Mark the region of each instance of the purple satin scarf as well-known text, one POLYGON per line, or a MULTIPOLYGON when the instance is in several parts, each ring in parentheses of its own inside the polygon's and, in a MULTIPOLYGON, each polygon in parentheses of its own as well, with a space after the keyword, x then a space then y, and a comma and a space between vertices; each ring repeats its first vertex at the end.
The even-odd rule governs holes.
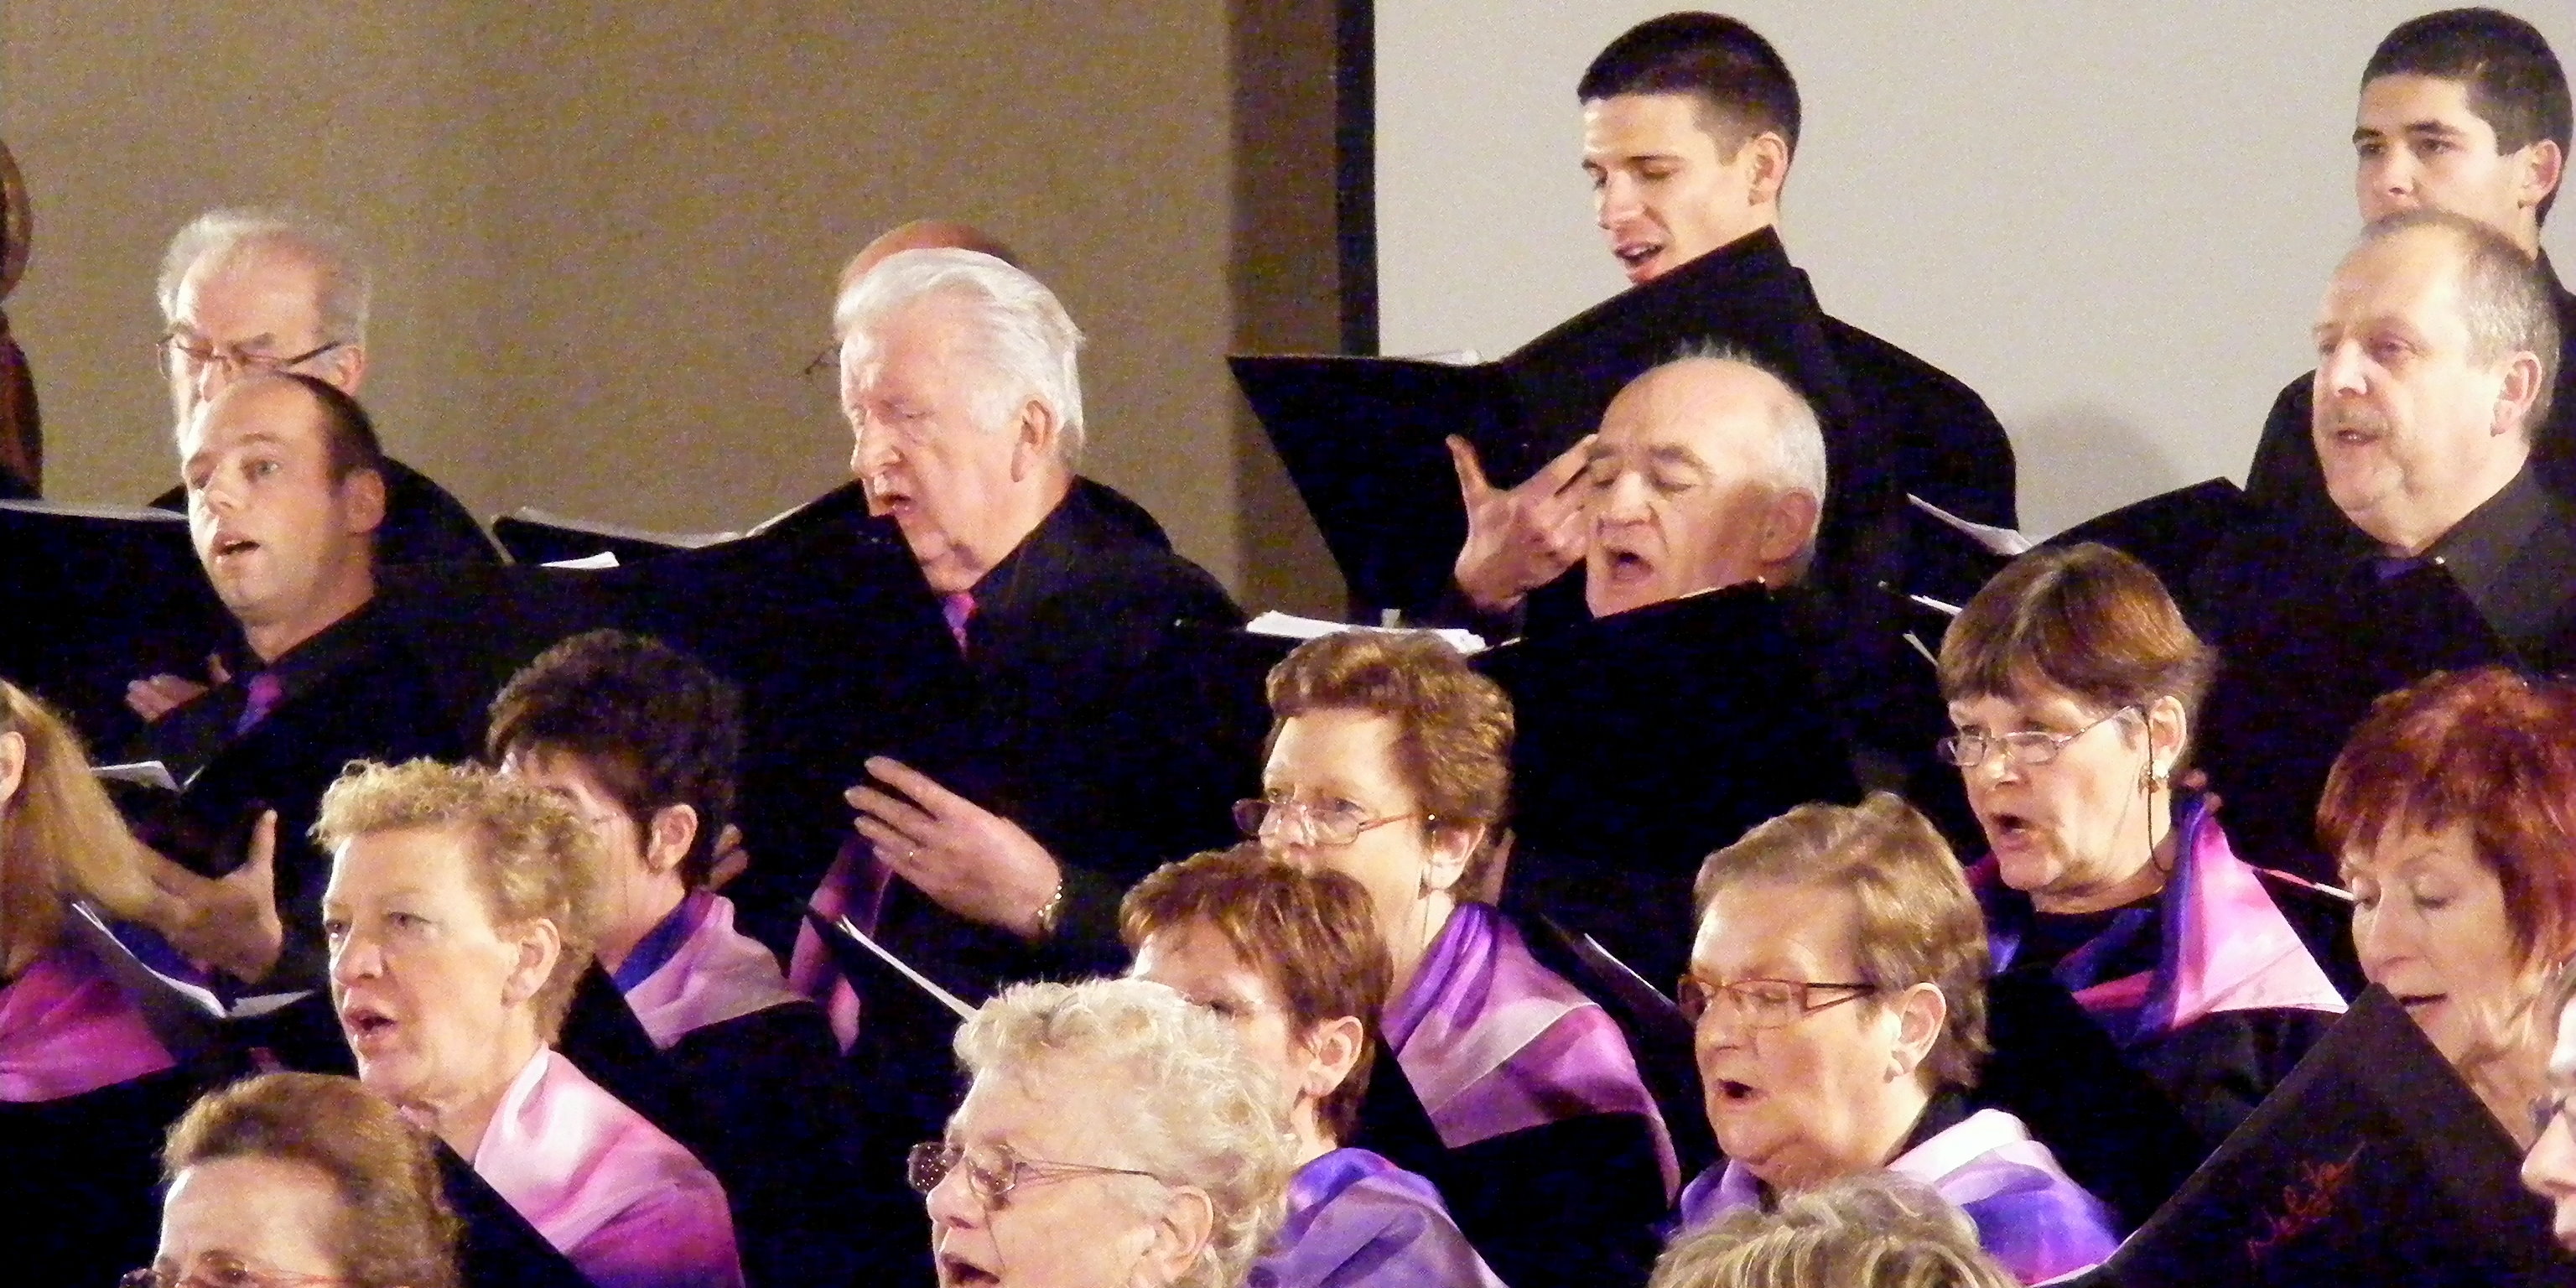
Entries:
MULTIPOLYGON (((2210 1015, 2240 1010, 2303 1009, 2340 1015, 2344 1000, 2265 890, 2254 869, 2236 857, 2214 813, 2196 799, 2182 813, 2178 865, 2155 908, 2125 913, 2103 935, 2060 963, 2053 973, 2123 1047, 2151 1042, 2210 1015), (2104 978, 2098 964, 2110 956, 2106 941, 2152 929, 2162 932, 2157 967, 2118 979, 2104 978)), ((2027 900, 2003 885, 1996 860, 1989 856, 1972 868, 1970 878, 1986 911, 1997 972, 2009 967, 2030 916, 2027 900)))
POLYGON ((1445 1145, 1452 1149, 1582 1114, 1635 1113, 1651 1122, 1669 1196, 1680 1182, 1669 1135, 1621 1031, 1603 1008, 1535 959, 1516 928, 1487 904, 1459 904, 1403 995, 1389 1007, 1382 1027, 1399 1063, 1445 1145))
POLYGON ((743 1280, 727 1203, 719 1183, 690 1152, 598 1086, 553 1050, 542 1048, 512 1081, 471 1159, 472 1168, 599 1288, 742 1288, 743 1280))
POLYGON ((689 895, 622 966, 616 977, 629 1005, 658 1048, 667 1049, 695 1030, 797 1000, 769 949, 733 928, 733 905, 724 897, 700 890, 689 895), (629 968, 643 968, 642 978, 629 983, 629 968), (669 932, 665 945, 651 942, 669 932))
POLYGON ((1253 1266, 1247 1283, 1255 1288, 1503 1288, 1459 1230, 1430 1182, 1369 1151, 1346 1147, 1326 1154, 1300 1169, 1290 1184, 1287 1217, 1270 1250, 1253 1266))
POLYGON ((66 935, 0 991, 0 1102, 29 1103, 67 1098, 169 1069, 176 1063, 142 1019, 141 1014, 85 949, 66 935))
MULTIPOLYGON (((2034 1284, 2087 1269, 2106 1260, 2119 1244, 2111 1212, 2061 1170, 2046 1147, 2033 1140, 2018 1119, 2000 1110, 1986 1108, 1890 1162, 1887 1170, 1925 1184, 1965 1212, 1978 1232, 1981 1247, 2024 1284, 2034 1284)), ((1697 1228, 1730 1211, 1761 1204, 1759 1180, 1739 1164, 1727 1161, 1703 1173, 1685 1189, 1681 1204, 1683 1230, 1697 1228)))

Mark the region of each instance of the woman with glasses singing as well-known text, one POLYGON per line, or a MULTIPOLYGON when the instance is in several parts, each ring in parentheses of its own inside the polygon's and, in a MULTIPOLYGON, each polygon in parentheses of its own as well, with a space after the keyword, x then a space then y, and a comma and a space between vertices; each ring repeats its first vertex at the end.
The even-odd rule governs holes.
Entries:
POLYGON ((431 1141, 390 1105, 347 1078, 279 1072, 244 1081, 202 1098, 169 1134, 160 1245, 153 1265, 125 1276, 125 1288, 457 1288, 459 1223, 444 1201, 431 1141))
POLYGON ((1387 958, 1365 890, 1339 872, 1299 870, 1247 845, 1174 863, 1152 873, 1125 897, 1121 934, 1135 954, 1132 975, 1164 985, 1228 1022, 1251 1057, 1267 1071, 1286 1114, 1295 1167, 1284 1225, 1251 1274, 1256 1288, 1500 1288, 1500 1283, 1461 1233, 1430 1182, 1369 1150, 1347 1146, 1375 1062, 1373 1041, 1387 989, 1387 958))
POLYGON ((1763 824, 1706 860, 1694 886, 1700 913, 1691 969, 1682 984, 1712 1127, 1727 1160, 1691 1182, 1680 1203, 1685 1228, 1852 1175, 1886 1169, 1928 1185, 1967 1212, 1986 1251, 2028 1284, 2101 1262, 2117 1244, 2110 1211, 2068 1177, 2016 1117, 1994 1108, 1971 1111, 1965 1099, 1985 1044, 1986 937, 1975 903, 1947 846, 1926 819, 1892 794, 1875 793, 1857 807, 1809 804, 1763 824))
POLYGON ((2576 685, 2487 668, 2433 676, 2379 700, 2347 742, 2330 771, 2319 806, 2318 832, 2357 899, 2351 930, 2364 975, 2395 997, 2521 1148, 2530 1148, 2539 1132, 2529 1107, 2546 1095, 2549 1055, 2560 1016, 2542 1004, 2550 970, 2576 956, 2576 685))
POLYGON ((1621 1030, 1600 1005, 1535 959, 1518 929, 1492 906, 1500 881, 1513 719, 1508 697, 1446 644, 1430 636, 1351 631, 1302 644, 1268 676, 1273 722, 1261 799, 1239 804, 1237 822, 1268 851, 1299 866, 1343 872, 1368 891, 1394 972, 1382 1033, 1394 1058, 1355 1138, 1437 1183, 1459 1224, 1497 1275, 1517 1288, 1563 1283, 1643 1282, 1653 1257, 1652 1233, 1679 1181, 1668 1135, 1621 1030), (1419 1109, 1396 1113, 1406 1091, 1419 1109), (1428 1132, 1404 1132, 1427 1115, 1428 1132))
POLYGON ((912 1184, 926 1196, 936 1270, 943 1288, 1235 1288, 1278 1225, 1290 1166, 1288 1137, 1270 1083, 1223 1020, 1160 985, 1136 979, 1015 985, 988 1002, 958 1032, 955 1048, 972 1081, 942 1140, 917 1146, 909 1162, 912 1184))
POLYGON ((1947 630, 1939 658, 1940 681, 1956 731, 1939 749, 1963 773, 1968 798, 1991 849, 1969 874, 1984 911, 1996 970, 2051 974, 2116 1043, 2126 1061, 2161 1088, 2210 1149, 2280 1081, 2345 1005, 2340 994, 2251 867, 2232 852, 2215 807, 2175 786, 2214 661, 2152 572, 2125 553, 2090 543, 2035 550, 2015 560, 1976 595, 1947 630))

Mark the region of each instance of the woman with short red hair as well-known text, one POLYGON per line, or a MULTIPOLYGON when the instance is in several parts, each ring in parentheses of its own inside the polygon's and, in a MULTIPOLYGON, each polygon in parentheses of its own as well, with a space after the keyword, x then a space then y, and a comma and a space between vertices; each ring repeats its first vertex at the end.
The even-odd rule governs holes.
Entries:
POLYGON ((2463 673, 2440 673, 2379 700, 2336 759, 2319 806, 2318 832, 2357 899, 2352 932, 2364 974, 2396 997, 2522 1148, 2533 1143, 2529 1107, 2542 1093, 2552 1017, 2535 1014, 2549 972, 2576 952, 2576 687, 2492 667, 2463 673))

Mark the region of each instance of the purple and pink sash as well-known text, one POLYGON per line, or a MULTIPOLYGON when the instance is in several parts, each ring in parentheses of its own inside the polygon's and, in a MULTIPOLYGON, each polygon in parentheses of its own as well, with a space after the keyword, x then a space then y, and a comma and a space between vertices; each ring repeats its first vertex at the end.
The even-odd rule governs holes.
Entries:
POLYGON ((1255 1263, 1247 1283, 1254 1288, 1503 1288, 1457 1227, 1431 1182, 1369 1151, 1345 1147, 1328 1153, 1300 1168, 1289 1186, 1287 1217, 1269 1250, 1255 1263))
POLYGON ((598 1086, 553 1050, 542 1048, 512 1081, 471 1159, 472 1168, 599 1288, 741 1288, 743 1281, 729 1210, 720 1184, 690 1152, 598 1086))
POLYGON ((1450 1149, 1580 1115, 1634 1113, 1651 1123, 1669 1195, 1680 1182, 1668 1132, 1618 1025, 1600 1006, 1533 957, 1517 929, 1487 904, 1466 902, 1458 907, 1426 956, 1408 990, 1389 1007, 1384 1022, 1385 1037, 1443 1142, 1450 1149))
MULTIPOLYGON (((2213 1014, 2260 1009, 2305 1009, 2340 1015, 2346 1003, 2268 894, 2253 868, 2236 857, 2213 812, 2194 800, 2179 823, 2181 860, 2157 906, 2123 912, 2097 940, 2060 962, 2053 973, 2123 1047, 2140 1046, 2213 1014), (2149 932, 2161 932, 2157 967, 2111 979, 2103 966, 2122 943, 2149 932)), ((1996 971, 2009 968, 2029 917, 2027 898, 2005 887, 1991 855, 1971 869, 1970 878, 1986 910, 1996 971)))
POLYGON ((734 928, 732 903, 722 897, 703 891, 691 893, 656 934, 669 930, 675 944, 651 955, 659 960, 630 958, 616 975, 626 1000, 658 1048, 667 1050, 686 1035, 704 1027, 797 1000, 769 949, 734 928), (641 980, 628 985, 629 967, 643 967, 641 980))
MULTIPOLYGON (((2033 1284, 2083 1271, 2107 1259, 2119 1242, 2108 1208, 2064 1173, 2045 1146, 2032 1139, 2019 1119, 2001 1110, 1985 1108, 1891 1161, 1887 1170, 1925 1184, 1965 1212, 1977 1230, 1981 1246, 2021 1282, 2033 1284)), ((1681 1205, 1683 1229, 1697 1228, 1730 1211, 1761 1204, 1762 1184, 1742 1165, 1728 1161, 1702 1174, 1685 1190, 1681 1205)))
POLYGON ((0 1102, 27 1103, 64 1099, 172 1068, 175 1062, 136 1008, 86 950, 67 935, 0 990, 0 1102))

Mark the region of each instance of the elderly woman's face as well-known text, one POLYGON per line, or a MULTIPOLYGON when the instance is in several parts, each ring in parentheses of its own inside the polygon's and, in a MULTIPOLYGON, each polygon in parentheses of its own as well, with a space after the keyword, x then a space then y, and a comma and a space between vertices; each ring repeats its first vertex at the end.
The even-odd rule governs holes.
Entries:
POLYGON ((1103 1108, 1117 1079, 1079 1059, 1044 1057, 1019 1069, 989 1069, 977 1078, 945 1134, 948 1143, 962 1150, 962 1159, 927 1196, 937 1274, 943 1288, 1112 1288, 1167 1281, 1171 1257, 1153 1214, 1163 1207, 1169 1191, 1157 1180, 1101 1170, 1133 1167, 1133 1155, 1120 1147, 1116 1126, 1103 1108), (1017 1182, 993 1204, 976 1193, 969 1173, 1012 1176, 1017 1165, 1017 1182))
POLYGON ((2456 825, 2428 832, 2400 823, 2386 828, 2372 845, 2343 855, 2343 874, 2357 900, 2352 922, 2355 947, 2365 976, 2394 995, 2444 1055, 2456 1064, 2483 1041, 2497 1040, 2491 1025, 2510 1007, 2523 971, 2515 950, 2501 883, 2494 869, 2478 854, 2468 829, 2456 825))
MULTIPOLYGON (((1749 1022, 1741 1007, 1717 997, 1696 1023, 1695 1050, 1711 1125, 1725 1154, 1774 1187, 1801 1188, 1885 1164, 1879 1141, 1894 1106, 1923 1098, 1909 1061, 1900 1061, 1900 1019, 1897 1011, 1853 990, 1815 989, 1806 994, 1807 1012, 1771 1028, 1749 1022)), ((1691 971, 1706 987, 1760 980, 1810 984, 1851 984, 1861 980, 1855 937, 1856 897, 1840 888, 1751 882, 1721 888, 1705 910, 1694 946, 1691 971)))
POLYGON ((172 1278, 216 1284, 294 1282, 301 1276, 334 1281, 347 1272, 335 1250, 335 1236, 348 1216, 329 1177, 306 1163, 242 1154, 200 1163, 179 1172, 165 1198, 155 1267, 172 1278))
POLYGON ((2554 1237, 2568 1250, 2576 1253, 2576 1123, 2571 1123, 2569 1099, 2576 1098, 2576 1025, 2569 1022, 2576 1013, 2576 1003, 2569 1004, 2555 1020, 2555 1039, 2547 1068, 2547 1098, 2539 1134, 2520 1171, 2525 1185, 2554 1205, 2554 1237))
POLYGON ((1368 890, 1386 940, 1403 961, 1407 946, 1418 952, 1440 929, 1426 909, 1426 892, 1445 889, 1455 880, 1455 858, 1444 866, 1419 815, 1422 806, 1397 769, 1395 750, 1399 729, 1396 720, 1370 711, 1326 708, 1291 717, 1278 728, 1263 775, 1264 794, 1274 805, 1260 839, 1266 850, 1306 870, 1330 869, 1355 878, 1368 890), (1345 844, 1330 844, 1316 833, 1335 815, 1343 816, 1363 829, 1345 844))
MULTIPOLYGON (((1959 734, 1990 739, 1982 762, 1961 768, 1966 791, 2005 884, 2032 895, 2044 910, 2083 910, 2088 894, 2118 888, 2152 860, 2153 838, 2146 779, 2153 763, 2143 719, 2132 713, 2103 718, 2060 690, 2015 697, 1987 696, 1949 703, 1949 715, 1959 734), (2069 736, 2043 764, 2024 763, 2025 756, 1990 740, 2023 731, 2069 736)), ((2044 753, 2052 744, 2029 740, 2044 753)))
POLYGON ((499 926, 473 878, 472 834, 457 828, 416 828, 360 835, 339 847, 323 903, 334 1005, 365 1085, 401 1105, 438 1105, 481 1096, 505 1085, 532 1051, 510 1037, 534 1032, 533 996, 553 961, 543 944, 499 926))

